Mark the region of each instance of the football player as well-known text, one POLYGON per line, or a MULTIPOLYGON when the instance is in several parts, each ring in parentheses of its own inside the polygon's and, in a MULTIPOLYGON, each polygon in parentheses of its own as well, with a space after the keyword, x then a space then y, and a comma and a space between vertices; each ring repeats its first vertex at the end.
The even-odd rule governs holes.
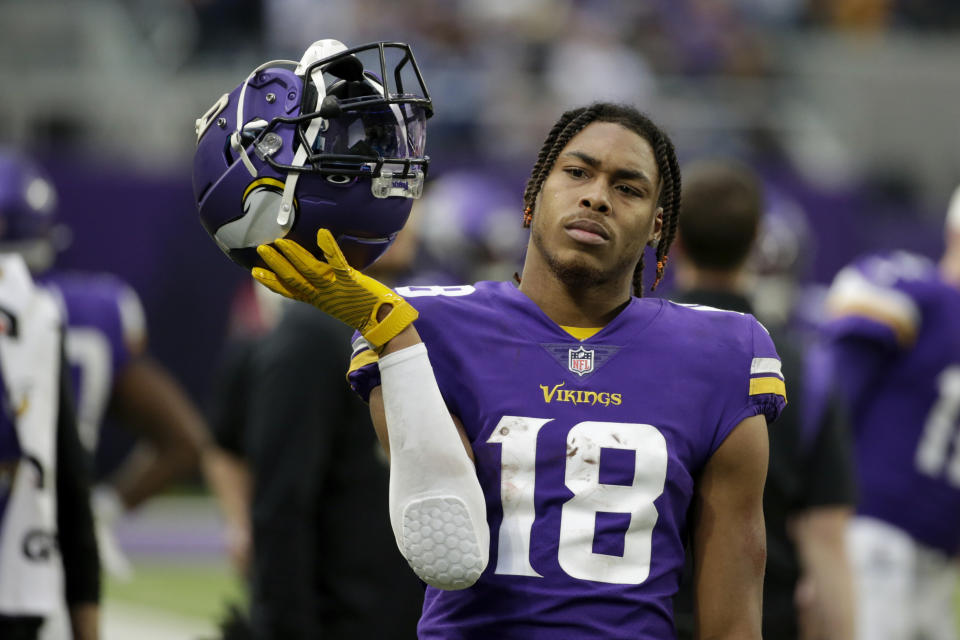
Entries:
POLYGON ((387 288, 359 271, 328 230, 316 234, 323 261, 293 240, 281 237, 256 249, 268 268, 254 267, 253 277, 278 293, 310 303, 359 330, 350 376, 355 387, 368 398, 374 423, 391 460, 390 513, 397 543, 415 572, 429 584, 419 628, 420 638, 675 638, 672 609, 689 534, 694 551, 698 627, 704 638, 759 638, 765 545, 761 501, 767 462, 767 421, 775 419, 786 402, 780 363, 767 332, 749 315, 641 298, 645 246, 655 246, 657 284, 677 226, 681 177, 671 141, 655 124, 632 108, 601 103, 565 112, 545 138, 524 194, 523 225, 532 228, 520 282, 481 282, 468 286, 387 288))
POLYGON ((56 298, 66 322, 66 354, 70 367, 81 442, 92 457, 96 450, 103 420, 108 411, 138 436, 138 445, 112 481, 94 490, 94 504, 104 567, 121 578, 130 574, 129 564, 112 535, 111 524, 125 512, 135 508, 195 466, 207 432, 200 414, 177 381, 148 354, 144 314, 138 297, 132 288, 116 276, 100 273, 52 270, 62 227, 57 224, 55 187, 38 164, 18 153, 0 151, 0 220, 4 228, 0 249, 21 254, 40 284, 56 298))
POLYGON ((949 206, 945 229, 946 249, 938 264, 920 256, 900 251, 864 257, 839 271, 827 295, 827 309, 833 319, 827 327, 834 363, 853 418, 857 471, 861 497, 848 537, 856 576, 858 609, 857 634, 862 640, 957 639, 955 610, 956 558, 960 548, 960 338, 956 327, 960 311, 960 188, 949 206))
MULTIPOLYGON (((66 365, 63 356, 63 324, 53 298, 35 286, 21 255, 0 251, 0 638, 34 640, 45 622, 56 614, 66 600, 72 639, 93 640, 99 636, 100 569, 91 508, 86 458, 78 437, 66 365)), ((0 232, 0 238, 5 238, 8 228, 0 232)))

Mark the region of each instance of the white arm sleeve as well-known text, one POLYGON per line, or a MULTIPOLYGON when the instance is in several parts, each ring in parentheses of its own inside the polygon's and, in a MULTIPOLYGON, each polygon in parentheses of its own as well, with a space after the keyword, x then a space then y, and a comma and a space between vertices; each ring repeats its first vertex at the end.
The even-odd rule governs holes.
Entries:
POLYGON ((489 529, 486 519, 485 499, 474 468, 439 390, 424 344, 420 343, 380 358, 379 367, 391 458, 389 495, 390 517, 399 549, 418 576, 432 586, 443 589, 461 589, 471 586, 485 569, 489 556, 489 529))

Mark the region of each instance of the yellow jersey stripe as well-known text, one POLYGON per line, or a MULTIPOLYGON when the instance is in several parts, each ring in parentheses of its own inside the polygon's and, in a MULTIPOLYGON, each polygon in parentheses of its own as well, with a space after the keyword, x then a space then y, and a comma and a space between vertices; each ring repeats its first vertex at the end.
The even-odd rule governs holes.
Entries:
POLYGON ((749 391, 749 395, 768 394, 776 394, 786 398, 785 384, 783 380, 777 377, 759 377, 750 379, 749 391))
POLYGON ((600 331, 603 327, 590 328, 580 327, 576 327, 560 325, 561 330, 562 329, 576 339, 582 341, 591 337, 600 331))

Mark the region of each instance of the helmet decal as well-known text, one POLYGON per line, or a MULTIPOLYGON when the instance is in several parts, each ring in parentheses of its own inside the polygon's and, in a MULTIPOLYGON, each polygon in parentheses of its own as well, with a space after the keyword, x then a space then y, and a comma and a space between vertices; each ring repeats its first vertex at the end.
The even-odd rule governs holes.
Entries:
POLYGON ((215 239, 221 248, 225 246, 232 249, 243 248, 252 248, 285 236, 296 220, 297 200, 293 201, 294 213, 285 225, 278 225, 277 220, 277 212, 280 206, 284 189, 284 183, 274 178, 260 178, 250 183, 244 192, 240 208, 242 216, 220 227, 215 234, 215 239))

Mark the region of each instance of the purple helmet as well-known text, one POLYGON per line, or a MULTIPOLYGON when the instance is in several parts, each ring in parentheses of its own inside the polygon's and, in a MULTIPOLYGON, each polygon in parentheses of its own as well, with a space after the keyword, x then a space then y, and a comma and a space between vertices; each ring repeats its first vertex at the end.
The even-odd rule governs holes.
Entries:
POLYGON ((0 149, 0 251, 20 253, 32 271, 37 272, 45 270, 52 265, 56 252, 56 238, 60 229, 56 222, 56 192, 49 177, 37 164, 27 157, 13 151, 0 149))
POLYGON ((414 199, 420 196, 429 160, 424 153, 426 121, 432 114, 432 104, 412 52, 406 44, 381 42, 351 49, 336 40, 320 40, 309 47, 300 62, 272 61, 259 66, 237 88, 221 97, 197 122, 198 144, 194 159, 193 185, 195 199, 204 228, 229 258, 248 269, 261 263, 255 246, 283 237, 292 239, 321 257, 315 243, 318 228, 329 228, 351 265, 361 270, 369 265, 385 251, 407 220, 414 199))

